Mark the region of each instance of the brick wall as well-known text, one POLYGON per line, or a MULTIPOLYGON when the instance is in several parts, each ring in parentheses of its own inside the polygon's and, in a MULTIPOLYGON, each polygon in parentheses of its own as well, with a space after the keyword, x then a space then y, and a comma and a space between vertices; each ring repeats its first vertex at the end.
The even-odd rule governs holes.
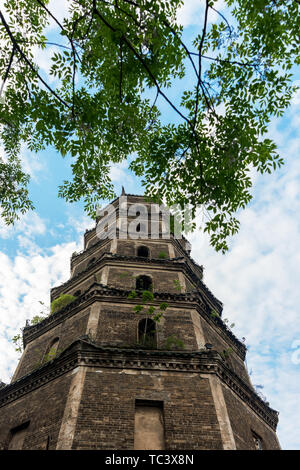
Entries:
MULTIPOLYGON (((111 304, 108 309, 107 305, 101 308, 97 334, 96 337, 96 342, 101 344, 122 345, 128 347, 136 345, 138 337, 138 322, 143 318, 147 317, 147 306, 145 307, 144 312, 136 313, 133 310, 133 306, 127 306, 120 304, 111 304)), ((189 312, 179 309, 172 308, 165 312, 160 322, 156 325, 157 331, 158 348, 165 349, 165 343, 169 336, 173 335, 183 341, 185 350, 198 350, 193 325, 189 312)))
POLYGON ((238 450, 255 450, 254 440, 252 435, 252 431, 254 432, 262 438, 263 445, 263 449, 273 450, 271 449, 279 449, 279 447, 275 432, 272 430, 246 405, 229 389, 223 385, 223 391, 229 417, 236 444, 238 450))
MULTIPOLYGON (((80 404, 73 445, 73 449, 134 449, 134 417, 136 400, 148 400, 163 403, 163 412, 166 449, 182 450, 187 449, 222 449, 221 434, 208 378, 198 373, 155 369, 121 369, 117 367, 95 369, 93 362, 84 379, 80 404)), ((128 290, 135 289, 137 275, 149 275, 153 279, 153 291, 178 294, 178 280, 181 285, 185 279, 186 292, 194 290, 194 284, 182 275, 177 265, 135 262, 128 263, 112 258, 109 264, 94 266, 88 273, 76 278, 76 274, 86 268, 92 258, 98 259, 104 251, 113 251, 120 255, 137 256, 137 246, 148 245, 151 259, 159 258, 160 253, 164 252, 167 258, 181 256, 185 253, 178 247, 177 242, 142 240, 110 240, 82 255, 73 263, 73 280, 52 294, 55 298, 61 292, 74 294, 78 289, 82 293, 96 280, 109 286, 128 290)), ((143 313, 136 314, 132 309, 137 303, 104 296, 91 306, 67 318, 29 343, 16 375, 15 380, 31 372, 39 366, 49 345, 55 338, 59 336, 58 354, 90 329, 95 343, 132 347, 137 345, 139 320, 147 316, 147 306, 143 313)), ((24 441, 23 449, 34 449, 55 448, 69 391, 72 374, 68 372, 0 409, 0 448, 7 447, 11 429, 30 421, 24 441)), ((195 350, 207 343, 212 343, 214 349, 221 353, 232 346, 215 326, 195 312, 192 304, 190 309, 180 308, 180 302, 169 305, 157 327, 157 347, 163 350, 168 337, 173 336, 183 341, 185 351, 195 350)), ((265 448, 274 449, 278 447, 275 433, 247 406, 229 389, 223 385, 224 397, 238 450, 255 448, 252 432, 261 437, 265 448)), ((225 362, 245 383, 251 385, 243 360, 233 351, 225 362)), ((85 234, 86 247, 99 241, 94 230, 85 234)), ((193 271, 201 275, 201 268, 197 268, 187 261, 193 271)), ((142 202, 141 198, 131 197, 131 202, 142 202)), ((30 385, 30 375, 25 381, 30 385)))
POLYGON ((136 268, 130 267, 126 268, 118 267, 109 267, 108 285, 111 286, 126 289, 135 289, 136 283, 136 277, 140 275, 147 275, 152 278, 153 288, 153 292, 160 292, 179 293, 173 281, 179 282, 178 272, 160 268, 156 268, 145 265, 147 266, 136 268))
POLYGON ((30 423, 26 433, 23 445, 24 450, 28 449, 33 450, 46 448, 49 441, 49 449, 55 449, 62 419, 69 390, 71 378, 70 374, 58 378, 44 385, 0 409, 0 449, 7 448, 11 436, 10 430, 20 425, 29 420, 30 423))
POLYGON ((118 344, 129 346, 137 343, 137 325, 140 317, 135 313, 131 307, 120 305, 110 305, 108 309, 107 305, 101 309, 100 316, 96 338, 97 343, 117 345, 118 344))
POLYGON ((86 329, 89 316, 89 309, 86 309, 69 318, 64 321, 50 330, 38 337, 28 344, 22 360, 22 362, 14 380, 16 380, 31 372, 37 368, 42 364, 43 358, 48 346, 54 338, 59 337, 58 354, 66 348, 73 342, 77 340, 80 335, 86 334, 86 329))
POLYGON ((73 449, 133 449, 134 439, 134 420, 135 400, 158 400, 163 402, 166 449, 197 449, 201 450, 222 449, 221 436, 208 380, 192 374, 180 374, 139 371, 117 370, 102 369, 87 373, 81 401, 73 445, 73 449))
POLYGON ((167 342, 168 337, 173 336, 183 341, 185 351, 186 350, 197 350, 198 348, 193 324, 190 312, 180 309, 177 310, 173 308, 167 310, 164 316, 161 326, 159 325, 158 327, 161 331, 160 337, 162 345, 166 340, 167 342))
POLYGON ((81 256, 75 259, 74 258, 72 276, 73 276, 81 272, 87 268, 90 261, 94 258, 99 258, 102 254, 106 252, 110 252, 111 246, 111 240, 108 240, 107 242, 100 246, 96 249, 96 248, 90 251, 89 253, 81 255, 81 256))
MULTIPOLYGON (((208 323, 203 317, 199 317, 201 318, 201 324, 205 340, 205 342, 212 344, 214 349, 221 353, 231 347, 231 344, 226 342, 208 323)), ((230 368, 238 375, 251 387, 252 387, 247 371, 246 371, 244 363, 240 357, 234 352, 229 352, 229 356, 226 358, 226 362, 229 368, 230 368)))
POLYGON ((137 256, 137 250, 139 246, 146 245, 149 249, 149 258, 155 259, 156 258, 160 258, 160 254, 163 253, 166 255, 166 259, 169 259, 169 254, 168 243, 161 241, 153 242, 146 240, 138 239, 140 240, 118 240, 117 250, 117 254, 121 255, 132 256, 137 256))

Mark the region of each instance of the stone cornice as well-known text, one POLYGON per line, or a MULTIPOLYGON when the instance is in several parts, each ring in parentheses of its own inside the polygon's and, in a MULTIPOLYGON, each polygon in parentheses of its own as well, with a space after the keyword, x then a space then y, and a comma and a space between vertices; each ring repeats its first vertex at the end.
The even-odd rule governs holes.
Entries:
MULTIPOLYGON (((144 242, 168 242, 172 241, 176 244, 176 248, 180 250, 186 258, 188 258, 198 271, 200 271, 201 275, 203 274, 203 266, 201 266, 193 260, 188 252, 184 248, 180 242, 175 238, 171 234, 171 238, 165 239, 161 238, 157 239, 139 239, 135 241, 144 242)), ((84 249, 79 252, 74 252, 71 257, 71 268, 74 264, 74 260, 78 260, 78 257, 85 259, 89 255, 95 251, 102 246, 110 242, 115 238, 105 238, 100 240, 89 247, 84 249)), ((126 241, 126 240, 116 237, 116 239, 121 241, 126 241)), ((90 232, 96 229, 95 226, 90 232)), ((117 233, 119 233, 119 229, 117 229, 117 233)))
POLYGON ((85 269, 61 285, 51 289, 51 298, 52 300, 62 293, 66 287, 70 286, 75 281, 81 279, 86 274, 93 270, 100 262, 122 261, 131 262, 149 265, 149 264, 169 267, 171 266, 175 266, 186 271, 186 275, 201 289, 211 303, 213 308, 221 315, 223 306, 221 302, 215 297, 206 285, 193 271, 189 265, 185 262, 184 257, 180 257, 171 259, 147 258, 140 258, 142 257, 113 254, 109 252, 105 252, 85 269))
POLYGON ((78 340, 71 345, 56 358, 29 374, 6 386, 0 390, 0 408, 37 388, 79 366, 119 369, 155 370, 207 374, 215 374, 261 418, 275 431, 278 423, 278 413, 267 405, 263 400, 230 369, 224 363, 217 351, 212 350, 188 351, 172 351, 137 349, 121 348, 105 346, 97 346, 86 337, 78 340))
MULTIPOLYGON (((71 269, 73 268, 74 262, 79 257, 85 258, 102 246, 107 244, 107 239, 100 240, 88 248, 84 249, 79 252, 73 252, 71 259, 71 269)), ((178 240, 172 236, 166 241, 173 241, 178 249, 182 252, 183 256, 190 262, 195 270, 199 276, 203 277, 203 266, 198 264, 190 255, 178 240)), ((154 240, 150 239, 151 242, 156 241, 161 241, 165 239, 154 240)), ((89 230, 91 231, 95 230, 95 226, 94 228, 89 230)), ((189 241, 182 237, 186 242, 189 241)), ((108 240, 111 241, 111 239, 108 240)))
MULTIPOLYGON (((132 303, 133 305, 140 302, 139 299, 129 299, 128 297, 130 290, 109 287, 95 282, 78 298, 60 310, 47 317, 38 324, 23 328, 23 341, 24 347, 34 339, 52 328, 67 318, 86 308, 92 303, 96 301, 105 301, 117 303, 132 303)), ((200 315, 204 315, 209 322, 216 327, 218 331, 224 339, 232 345, 236 353, 244 360, 245 359, 246 349, 245 345, 239 341, 231 331, 219 317, 210 315, 211 311, 199 293, 187 293, 175 294, 154 292, 154 301, 150 303, 154 304, 164 301, 168 302, 170 306, 180 306, 180 308, 193 308, 197 309, 200 315)))
MULTIPOLYGON (((181 234, 181 240, 185 241, 182 244, 179 239, 175 238, 173 233, 171 233, 171 237, 169 240, 174 241, 179 249, 183 252, 184 256, 186 256, 191 263, 198 273, 199 271, 203 276, 203 267, 194 261, 190 254, 185 248, 187 243, 190 244, 190 242, 185 238, 183 234, 181 234)), ((126 194, 125 192, 119 196, 114 199, 109 205, 114 205, 122 195, 130 198, 144 199, 144 202, 149 204, 153 202, 152 198, 145 195, 126 194)), ((97 224, 97 220, 95 227, 86 230, 84 237, 85 241, 85 245, 88 238, 91 238, 90 235, 92 232, 96 230, 97 224)), ((102 240, 91 247, 87 249, 82 250, 81 252, 76 254, 73 258, 75 259, 77 256, 81 256, 83 253, 87 252, 95 246, 99 246, 102 244, 103 240, 102 240)), ((72 258, 71 260, 71 267, 72 265, 72 258)), ((118 228, 117 231, 118 234, 118 228)), ((131 202, 133 201, 128 201, 131 202)))
POLYGON ((103 239, 105 240, 100 240, 96 243, 95 244, 90 246, 90 247, 79 252, 74 252, 71 257, 71 268, 73 268, 74 262, 74 260, 78 258, 78 257, 82 257, 84 261, 84 259, 89 255, 105 244, 110 244, 108 243, 112 241, 111 240, 103 239))

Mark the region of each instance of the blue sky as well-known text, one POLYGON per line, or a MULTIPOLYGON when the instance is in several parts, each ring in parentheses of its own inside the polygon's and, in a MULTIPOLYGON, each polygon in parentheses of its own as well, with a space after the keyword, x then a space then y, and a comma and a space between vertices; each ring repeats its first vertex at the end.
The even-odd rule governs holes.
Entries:
MULTIPOLYGON (((235 323, 234 332, 238 337, 245 337, 248 348, 247 363, 253 384, 263 385, 262 391, 272 407, 280 412, 278 434, 283 449, 300 449, 299 428, 300 421, 299 394, 300 372, 300 327, 299 316, 300 294, 300 217, 299 213, 300 189, 300 136, 300 95, 299 91, 283 118, 273 120, 268 134, 277 143, 286 164, 274 174, 263 176, 252 173, 254 183, 253 200, 246 210, 240 214, 241 230, 231 241, 229 252, 225 255, 213 252, 206 235, 198 230, 189 237, 192 244, 192 255, 197 262, 204 265, 204 279, 207 285, 224 304, 224 317, 235 323)), ((6 382, 10 380, 18 361, 19 356, 10 340, 24 325, 27 318, 31 318, 41 311, 39 300, 49 306, 49 292, 51 287, 67 280, 69 276, 69 260, 72 252, 82 250, 83 232, 95 224, 84 213, 82 203, 69 204, 57 197, 57 187, 70 176, 69 161, 50 148, 36 155, 23 149, 22 158, 26 169, 31 175, 30 193, 36 208, 35 212, 26 215, 11 228, 0 224, 0 378, 6 382)), ((111 174, 118 195, 123 184, 128 193, 142 193, 140 182, 128 170, 126 162, 112 167, 111 174)), ((179 18, 185 27, 185 35, 192 34, 201 24, 201 2, 197 0, 187 0, 179 18)), ((54 0, 49 5, 63 17, 65 2, 54 0)), ((40 63, 46 73, 48 65, 47 57, 39 57, 40 63)), ((161 110, 167 117, 171 116, 169 107, 162 104, 161 110)), ((295 81, 300 84, 300 71, 295 73, 295 81)))

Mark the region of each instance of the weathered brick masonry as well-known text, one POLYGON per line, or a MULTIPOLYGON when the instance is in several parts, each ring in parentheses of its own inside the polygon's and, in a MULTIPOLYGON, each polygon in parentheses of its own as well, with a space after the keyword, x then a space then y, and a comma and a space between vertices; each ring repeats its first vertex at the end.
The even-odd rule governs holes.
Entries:
MULTIPOLYGON (((52 300, 63 294, 74 294, 76 300, 38 324, 24 328, 23 337, 25 350, 10 384, 0 388, 0 449, 128 449, 141 448, 141 441, 147 449, 280 449, 276 434, 278 413, 270 408, 256 393, 251 383, 244 363, 246 351, 244 344, 237 339, 221 319, 222 303, 212 294, 203 281, 203 268, 191 260, 189 243, 184 238, 177 240, 172 235, 167 239, 125 239, 121 237, 122 227, 113 239, 98 239, 95 229, 86 232, 83 251, 72 255, 70 280, 50 291, 52 300), (142 303, 139 282, 147 282, 153 297, 139 314, 133 309, 142 303), (158 310, 163 302, 167 307, 160 322, 151 324, 145 312, 151 306, 158 310), (47 352, 54 343, 57 350, 54 359, 48 361, 47 352), (136 297, 129 295, 131 291, 136 291, 136 297)), ((144 197, 127 195, 127 204, 145 203, 144 197)), ((165 229, 160 221, 160 234, 165 229)), ((117 208, 118 199, 112 202, 117 208)))

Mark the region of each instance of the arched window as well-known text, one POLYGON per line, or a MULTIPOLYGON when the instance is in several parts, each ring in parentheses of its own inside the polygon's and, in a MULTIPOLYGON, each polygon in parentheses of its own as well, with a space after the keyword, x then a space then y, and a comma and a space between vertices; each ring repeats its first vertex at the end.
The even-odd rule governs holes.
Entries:
POLYGON ((149 258, 149 248, 145 246, 139 246, 137 250, 137 256, 140 257, 149 258))
POLYGON ((148 318, 144 318, 139 321, 138 326, 138 343, 142 345, 143 346, 151 348, 156 348, 157 344, 156 343, 156 325, 154 321, 152 319, 148 318))
POLYGON ((44 355, 43 362, 47 362, 51 360, 56 356, 59 342, 59 338, 57 337, 53 339, 48 346, 44 355))
POLYGON ((151 291, 153 290, 152 281, 151 277, 144 275, 140 275, 142 276, 138 276, 136 280, 136 290, 145 291, 143 290, 151 291))

